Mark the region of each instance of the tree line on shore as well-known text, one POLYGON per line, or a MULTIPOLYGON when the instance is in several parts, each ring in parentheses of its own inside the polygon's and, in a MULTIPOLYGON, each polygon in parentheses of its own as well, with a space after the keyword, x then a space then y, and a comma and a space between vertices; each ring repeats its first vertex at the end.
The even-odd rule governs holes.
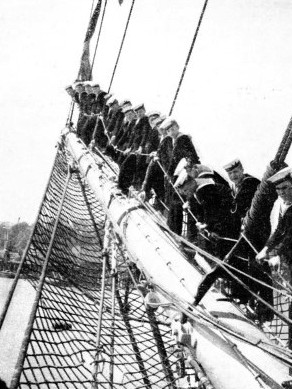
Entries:
POLYGON ((19 222, 14 224, 7 222, 0 222, 0 254, 5 252, 5 251, 17 253, 21 256, 27 244, 31 232, 32 226, 25 222, 19 222))

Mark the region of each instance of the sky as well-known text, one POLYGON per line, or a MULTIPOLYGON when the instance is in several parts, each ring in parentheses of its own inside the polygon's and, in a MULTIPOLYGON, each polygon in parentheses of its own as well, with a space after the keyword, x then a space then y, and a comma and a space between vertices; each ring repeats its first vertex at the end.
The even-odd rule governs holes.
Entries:
MULTIPOLYGON (((286 0, 209 0, 205 14, 173 113, 183 132, 190 134, 203 162, 219 169, 225 164, 237 157, 241 159, 247 172, 261 178, 268 163, 273 159, 292 114, 292 1, 286 0)), ((93 0, 10 0, 0 2, 0 71, 2 75, 0 99, 0 181, 0 221, 35 221, 56 152, 55 146, 68 114, 70 101, 63 88, 75 80, 78 72, 83 43, 93 0)), ((128 97, 134 104, 144 102, 148 110, 156 109, 165 114, 169 112, 203 5, 203 0, 136 0, 123 49, 112 86, 112 91, 120 101, 128 97)), ((93 76, 104 90, 108 88, 132 0, 125 0, 121 7, 117 0, 109 0, 94 65, 93 76)), ((92 38, 91 55, 94 50, 96 35, 92 38)), ((287 162, 292 161, 290 152, 287 162)))

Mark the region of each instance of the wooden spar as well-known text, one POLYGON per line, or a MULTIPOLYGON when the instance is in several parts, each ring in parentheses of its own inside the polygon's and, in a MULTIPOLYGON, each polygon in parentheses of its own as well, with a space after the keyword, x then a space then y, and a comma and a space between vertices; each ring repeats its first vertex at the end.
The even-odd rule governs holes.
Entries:
MULTIPOLYGON (((268 167, 255 194, 250 208, 245 218, 243 223, 247 236, 252 240, 254 233, 258 226, 261 219, 265 223, 269 223, 268 220, 263 220, 262 217, 263 213, 267 218, 270 215, 275 199, 274 197, 270 195, 269 185, 267 179, 270 177, 283 167, 284 162, 292 142, 292 117, 291 117, 275 157, 268 167)), ((267 239, 269 235, 269 231, 268 230, 266 238, 267 239)))
MULTIPOLYGON (((94 159, 74 133, 68 133, 66 139, 67 149, 78 163, 80 172, 86 179, 88 184, 97 198, 129 253, 139 268, 143 270, 151 284, 161 290, 166 298, 174 304, 177 300, 186 311, 192 303, 201 279, 201 274, 190 264, 186 260, 175 245, 170 243, 170 239, 159 227, 135 199, 129 199, 118 192, 116 186, 109 178, 109 170, 102 160, 97 165, 94 159)), ((192 348, 196 347, 196 354, 199 362, 208 376, 218 389, 260 389, 260 384, 246 367, 231 346, 217 329, 206 322, 198 320, 193 322, 191 330, 192 348), (234 372, 231 377, 230 371, 234 372)), ((245 318, 235 305, 227 301, 217 301, 224 296, 217 291, 211 290, 202 300, 208 312, 216 312, 216 317, 221 323, 233 328, 235 333, 245 334, 241 338, 233 341, 238 347, 243 355, 268 375, 274 383, 271 388, 279 388, 282 382, 289 379, 287 364, 256 346, 260 342, 273 345, 261 330, 245 318), (246 343, 244 338, 251 339, 246 343)))

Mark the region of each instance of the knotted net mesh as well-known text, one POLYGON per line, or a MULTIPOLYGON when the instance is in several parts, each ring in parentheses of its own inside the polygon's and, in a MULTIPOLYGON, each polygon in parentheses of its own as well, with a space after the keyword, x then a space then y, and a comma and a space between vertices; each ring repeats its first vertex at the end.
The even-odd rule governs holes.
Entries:
POLYGON ((45 279, 40 299, 34 303, 37 307, 32 323, 27 349, 23 363, 18 361, 14 376, 20 388, 119 388, 172 388, 189 387, 193 379, 193 371, 186 370, 175 348, 171 337, 170 326, 167 318, 145 307, 143 299, 133 283, 133 274, 137 273, 136 269, 130 278, 128 264, 122 247, 118 245, 115 251, 119 270, 113 277, 108 260, 104 280, 102 276, 103 256, 102 250, 105 220, 105 214, 92 192, 77 170, 73 172, 69 180, 59 219, 57 220, 59 206, 66 184, 69 156, 64 152, 59 150, 30 243, 27 250, 21 274, 37 289, 46 257, 51 247, 45 279), (101 307, 102 285, 104 285, 104 303, 101 307), (57 226, 54 235, 54 226, 57 221, 57 226), (100 326, 100 337, 97 330, 100 326))

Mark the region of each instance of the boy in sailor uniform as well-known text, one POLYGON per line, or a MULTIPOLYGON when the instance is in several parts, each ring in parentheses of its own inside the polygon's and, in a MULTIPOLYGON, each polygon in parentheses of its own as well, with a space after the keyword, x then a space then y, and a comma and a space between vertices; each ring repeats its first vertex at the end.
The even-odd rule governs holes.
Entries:
MULTIPOLYGON (((180 132, 180 127, 176 121, 169 116, 162 124, 162 128, 166 130, 168 136, 172 138, 173 149, 168 170, 167 172, 173 183, 175 182, 179 173, 176 168, 183 158, 190 159, 192 163, 199 164, 200 160, 190 137, 180 132)), ((168 187, 167 204, 169 208, 168 218, 167 222, 171 230, 180 235, 182 233, 183 213, 182 203, 178 196, 170 185, 168 187)))
POLYGON ((240 232, 242 219, 245 217, 246 213, 250 207, 253 197, 256 191, 259 184, 260 184, 260 180, 244 172, 244 170, 241 162, 239 159, 235 159, 228 164, 224 166, 224 170, 225 169, 232 183, 233 207, 232 205, 231 211, 233 218, 234 222, 234 226, 239 235, 240 232))
POLYGON ((139 196, 142 201, 149 200, 151 196, 151 190, 153 189, 155 193, 157 202, 155 207, 162 212, 166 211, 165 210, 165 193, 167 182, 167 180, 160 166, 161 165, 164 171, 168 170, 172 152, 172 139, 167 135, 166 130, 161 127, 161 125, 164 121, 163 117, 158 117, 151 120, 151 124, 155 124, 155 129, 156 127, 159 134, 159 143, 157 151, 152 151, 151 156, 152 158, 147 168, 146 174, 142 185, 142 189, 139 196))
POLYGON ((267 260, 271 266, 279 265, 281 259, 287 263, 291 273, 292 253, 292 180, 292 168, 286 167, 268 179, 268 181, 274 184, 278 195, 281 200, 279 207, 278 223, 274 231, 269 238, 264 247, 255 258, 259 261, 267 260))

